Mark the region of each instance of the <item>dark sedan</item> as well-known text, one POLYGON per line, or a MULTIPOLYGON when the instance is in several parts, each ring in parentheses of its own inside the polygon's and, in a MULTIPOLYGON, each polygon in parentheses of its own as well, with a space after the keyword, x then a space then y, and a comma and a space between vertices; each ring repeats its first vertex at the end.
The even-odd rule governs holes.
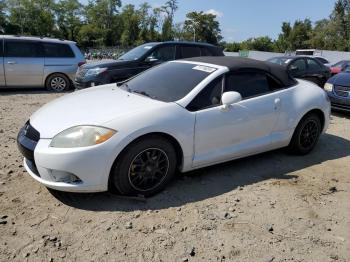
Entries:
POLYGON ((186 58, 205 56, 224 56, 223 51, 217 47, 209 44, 201 43, 179 42, 162 42, 160 43, 148 43, 137 47, 122 55, 118 60, 112 61, 86 64, 78 69, 75 79, 75 85, 77 89, 85 88, 110 83, 121 82, 134 76, 152 67, 168 61, 186 58))
POLYGON ((331 101, 332 108, 338 110, 350 112, 350 66, 348 66, 340 73, 334 76, 328 80, 324 87, 325 91, 327 92, 329 97, 331 101))
POLYGON ((316 59, 311 57, 295 56, 286 56, 282 57, 277 57, 269 59, 268 61, 274 63, 286 66, 288 70, 293 77, 302 79, 307 80, 313 82, 321 87, 323 87, 331 75, 330 69, 326 66, 321 63, 316 59))

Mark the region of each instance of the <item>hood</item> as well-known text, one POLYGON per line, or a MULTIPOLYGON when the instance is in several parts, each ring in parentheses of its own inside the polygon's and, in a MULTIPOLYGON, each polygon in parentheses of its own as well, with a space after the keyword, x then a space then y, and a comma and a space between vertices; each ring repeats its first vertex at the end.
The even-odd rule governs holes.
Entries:
POLYGON ((155 100, 135 94, 130 93, 119 88, 114 84, 100 86, 72 93, 59 98, 45 105, 36 112, 30 118, 30 122, 32 126, 40 132, 40 138, 52 138, 57 134, 71 127, 81 125, 92 125, 101 126, 105 123, 129 113, 135 113, 142 110, 143 111, 164 105, 164 102, 155 100))
POLYGON ((109 61, 102 61, 90 63, 84 64, 82 67, 82 69, 90 69, 100 67, 105 67, 109 69, 124 67, 129 65, 135 63, 135 61, 121 60, 111 60, 109 61))
POLYGON ((350 73, 348 73, 342 72, 344 73, 340 73, 332 77, 328 82, 333 84, 336 85, 346 86, 350 86, 350 73))

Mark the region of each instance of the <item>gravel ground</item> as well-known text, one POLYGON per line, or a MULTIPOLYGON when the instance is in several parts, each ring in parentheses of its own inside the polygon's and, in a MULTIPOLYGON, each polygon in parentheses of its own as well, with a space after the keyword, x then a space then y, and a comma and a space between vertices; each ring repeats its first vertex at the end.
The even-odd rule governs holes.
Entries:
POLYGON ((16 147, 16 136, 19 129, 33 112, 45 103, 61 95, 37 91, 13 91, 0 94, 0 261, 231 261, 350 261, 350 115, 334 114, 328 131, 321 139, 314 152, 304 157, 289 156, 282 151, 275 151, 181 175, 162 193, 146 200, 124 198, 107 193, 93 194, 54 194, 32 179, 24 170, 21 156, 16 147))

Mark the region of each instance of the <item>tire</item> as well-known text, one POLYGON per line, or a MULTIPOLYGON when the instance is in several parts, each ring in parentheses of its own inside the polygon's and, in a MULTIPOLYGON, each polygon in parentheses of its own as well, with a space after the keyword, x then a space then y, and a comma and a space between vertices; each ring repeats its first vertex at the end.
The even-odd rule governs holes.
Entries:
POLYGON ((295 130, 292 138, 287 150, 291 153, 299 155, 305 155, 309 153, 313 150, 317 143, 322 130, 321 120, 318 115, 314 113, 310 113, 303 117, 299 123, 295 130))
POLYGON ((68 78, 64 75, 62 74, 56 73, 49 76, 46 81, 46 88, 50 91, 59 92, 57 93, 67 91, 70 87, 70 82, 68 78))
POLYGON ((121 194, 130 196, 141 195, 146 197, 151 196, 163 190, 168 183, 173 177, 176 171, 177 165, 177 161, 176 152, 172 144, 167 140, 161 137, 155 136, 151 136, 143 139, 138 140, 127 147, 122 153, 112 168, 111 172, 110 185, 121 194))

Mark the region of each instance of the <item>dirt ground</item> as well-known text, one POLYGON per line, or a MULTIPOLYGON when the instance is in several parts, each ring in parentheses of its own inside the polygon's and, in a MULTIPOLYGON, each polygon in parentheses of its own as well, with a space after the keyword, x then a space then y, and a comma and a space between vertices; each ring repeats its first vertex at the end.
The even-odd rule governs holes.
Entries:
POLYGON ((162 193, 146 200, 119 197, 108 193, 92 194, 52 194, 43 186, 33 180, 24 170, 21 157, 16 145, 16 136, 19 129, 34 111, 59 95, 36 91, 0 92, 0 261, 267 261, 350 261, 350 115, 334 114, 327 134, 323 135, 314 152, 304 157, 289 156, 280 150, 196 171, 179 177, 162 193))

